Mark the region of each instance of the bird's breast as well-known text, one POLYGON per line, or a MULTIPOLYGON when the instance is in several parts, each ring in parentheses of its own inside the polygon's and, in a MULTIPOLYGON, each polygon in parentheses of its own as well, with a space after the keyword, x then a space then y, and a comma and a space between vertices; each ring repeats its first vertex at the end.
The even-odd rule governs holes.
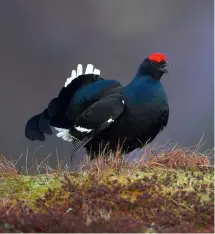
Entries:
POLYGON ((165 121, 165 116, 169 109, 168 104, 167 102, 155 98, 154 100, 146 101, 144 98, 144 101, 133 102, 133 101, 129 99, 125 100, 125 109, 123 114, 121 118, 116 122, 114 126, 115 130, 114 132, 117 134, 125 136, 126 138, 130 138, 137 137, 145 133, 147 134, 149 132, 153 129, 157 128, 157 131, 161 131, 160 130, 165 121), (158 100, 160 101, 155 101, 158 100))

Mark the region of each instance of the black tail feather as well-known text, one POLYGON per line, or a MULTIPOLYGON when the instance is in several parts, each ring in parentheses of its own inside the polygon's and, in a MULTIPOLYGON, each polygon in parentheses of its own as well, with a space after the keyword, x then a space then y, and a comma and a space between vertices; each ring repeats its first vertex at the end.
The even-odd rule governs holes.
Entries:
POLYGON ((51 135, 52 133, 52 129, 50 127, 50 117, 48 111, 48 109, 46 109, 41 113, 39 123, 39 127, 40 131, 45 133, 46 134, 51 135))
POLYGON ((39 125, 40 118, 41 114, 40 114, 38 115, 37 115, 28 120, 28 121, 25 128, 25 134, 26 138, 27 138, 32 141, 38 140, 39 141, 43 141, 45 140, 45 136, 43 132, 40 130, 39 125))

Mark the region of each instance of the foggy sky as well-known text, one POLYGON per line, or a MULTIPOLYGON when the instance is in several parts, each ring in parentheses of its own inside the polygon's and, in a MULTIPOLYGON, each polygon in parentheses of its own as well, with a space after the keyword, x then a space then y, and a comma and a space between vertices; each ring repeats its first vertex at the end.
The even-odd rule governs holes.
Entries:
POLYGON ((51 163, 56 161, 56 147, 60 158, 70 158, 70 145, 50 135, 45 142, 31 142, 24 137, 24 128, 27 120, 44 109, 52 98, 56 96, 73 69, 81 62, 85 67, 89 62, 101 70, 101 74, 105 77, 119 80, 124 84, 128 83, 134 76, 139 65, 147 55, 153 52, 160 52, 166 54, 171 67, 169 76, 165 76, 162 80, 169 99, 170 115, 168 126, 154 141, 162 141, 171 140, 185 146, 196 144, 205 132, 204 138, 207 142, 206 148, 213 148, 213 19, 213 0, 207 0, 57 0, 0 0, 0 83, 1 128, 0 137, 1 146, 0 152, 7 157, 17 158, 28 149, 29 159, 38 146, 45 145, 37 153, 39 160, 47 156, 50 151, 52 155, 51 163))

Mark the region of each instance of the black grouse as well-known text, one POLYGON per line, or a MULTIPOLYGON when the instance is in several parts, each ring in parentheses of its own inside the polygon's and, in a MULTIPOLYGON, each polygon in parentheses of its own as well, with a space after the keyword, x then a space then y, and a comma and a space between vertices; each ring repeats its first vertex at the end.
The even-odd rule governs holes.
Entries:
POLYGON ((72 156, 85 146, 88 155, 90 155, 92 159, 105 149, 105 152, 114 152, 119 149, 124 153, 128 153, 138 148, 143 147, 145 143, 150 143, 165 126, 167 126, 169 115, 169 108, 166 94, 160 80, 164 73, 168 73, 167 69, 168 65, 165 55, 158 53, 153 53, 142 62, 133 80, 127 86, 122 86, 118 81, 105 79, 99 75, 99 70, 92 74, 77 75, 77 79, 68 80, 66 84, 59 93, 58 97, 53 99, 42 113, 31 118, 27 123, 25 129, 25 134, 28 139, 43 141, 46 139, 44 134, 52 134, 52 129, 49 127, 54 127, 59 131, 58 135, 64 139, 70 141, 73 146, 72 156))

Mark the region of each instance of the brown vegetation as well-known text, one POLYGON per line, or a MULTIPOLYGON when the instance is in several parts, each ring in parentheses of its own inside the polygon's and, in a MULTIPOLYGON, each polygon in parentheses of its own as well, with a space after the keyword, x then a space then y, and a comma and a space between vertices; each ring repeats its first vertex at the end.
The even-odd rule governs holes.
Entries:
POLYGON ((169 152, 150 157, 145 163, 144 158, 132 163, 128 163, 121 159, 119 153, 107 161, 100 157, 93 163, 86 162, 77 173, 62 173, 58 170, 53 174, 42 175, 44 183, 40 183, 42 179, 38 179, 40 175, 34 177, 16 174, 16 169, 9 162, 1 160, 0 165, 1 171, 0 184, 2 188, 2 192, 0 207, 0 232, 142 232, 146 233, 153 232, 194 232, 213 233, 214 229, 214 168, 210 165, 207 155, 199 155, 193 152, 180 149, 176 149, 169 152), (14 183, 7 192, 9 183, 14 183), (17 177, 15 182, 9 176, 17 177), (43 177, 49 177, 45 183, 43 177), (7 178, 7 185, 4 184, 7 178), (8 164, 8 172, 6 169, 8 164))

